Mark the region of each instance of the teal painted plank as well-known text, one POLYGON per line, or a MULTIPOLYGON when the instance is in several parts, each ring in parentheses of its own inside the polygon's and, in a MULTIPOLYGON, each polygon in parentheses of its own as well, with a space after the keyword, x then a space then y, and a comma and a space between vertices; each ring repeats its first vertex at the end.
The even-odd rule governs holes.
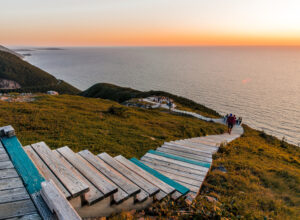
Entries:
POLYGON ((27 155, 23 149, 22 146, 18 140, 16 136, 10 138, 4 137, 1 139, 2 143, 10 157, 12 162, 19 174, 23 180, 28 191, 30 195, 31 194, 38 192, 41 190, 41 182, 45 181, 45 179, 41 176, 39 172, 33 163, 27 155))
POLYGON ((177 160, 188 163, 198 165, 203 167, 210 168, 210 163, 201 162, 193 160, 178 156, 167 154, 165 153, 152 150, 149 150, 148 153, 149 153, 161 156, 172 159, 177 160))
POLYGON ((137 159, 135 158, 131 158, 130 161, 132 162, 143 169, 148 172, 152 175, 166 183, 174 188, 179 192, 184 195, 189 192, 189 189, 184 186, 183 186, 180 184, 167 177, 155 170, 149 167, 141 162, 137 159))

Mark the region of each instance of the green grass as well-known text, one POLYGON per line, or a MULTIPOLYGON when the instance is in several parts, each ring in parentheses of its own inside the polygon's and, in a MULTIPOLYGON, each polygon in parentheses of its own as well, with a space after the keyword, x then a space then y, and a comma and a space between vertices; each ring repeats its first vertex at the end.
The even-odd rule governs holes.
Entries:
POLYGON ((121 154, 127 157, 139 157, 143 155, 150 149, 154 149, 158 147, 165 141, 211 134, 221 133, 225 131, 224 126, 208 122, 204 122, 191 117, 184 117, 171 114, 167 111, 161 110, 148 110, 137 108, 126 107, 112 101, 106 100, 67 95, 53 96, 41 95, 35 102, 27 103, 12 103, 0 102, 0 126, 11 124, 15 128, 18 137, 23 145, 44 141, 52 148, 57 148, 67 145, 76 152, 84 149, 88 149, 95 153, 107 152, 114 156, 121 154))
POLYGON ((162 218, 178 217, 182 219, 289 219, 300 219, 300 148, 277 139, 277 138, 245 126, 245 134, 240 138, 221 148, 218 153, 214 155, 214 159, 212 167, 205 181, 200 194, 192 205, 188 205, 183 200, 176 203, 169 201, 155 204, 146 211, 146 216, 159 216, 162 218), (217 202, 209 202, 206 196, 210 196, 216 198, 217 202), (226 168, 227 172, 223 172, 217 169, 222 166, 226 168))
MULTIPOLYGON (((0 126, 11 124, 16 130, 17 135, 23 145, 44 141, 53 149, 67 145, 76 152, 87 148, 94 153, 106 152, 114 156, 121 154, 128 158, 143 156, 148 150, 157 148, 165 141, 187 138, 211 134, 218 134, 223 132, 227 129, 222 125, 203 121, 188 117, 171 114, 166 110, 157 109, 153 110, 125 107, 114 101, 69 95, 52 96, 40 95, 35 102, 27 103, 14 103, 0 102, 0 126)), ((146 217, 192 219, 299 219, 300 213, 300 148, 261 132, 245 126, 245 134, 240 138, 221 148, 214 156, 212 168, 204 182, 201 192, 193 204, 189 205, 182 200, 175 202, 168 200, 157 203, 142 212, 122 214, 114 217, 118 219, 125 217, 134 219, 141 216, 146 217), (207 195, 216 198, 216 202, 207 202, 207 195), (223 172, 217 169, 219 166, 225 167, 228 172, 223 172)))
MULTIPOLYGON (((46 72, 24 61, 18 57, 8 52, 0 51, 0 79, 4 79, 16 81, 21 85, 21 89, 16 89, 12 91, 19 92, 45 92, 49 90, 55 90, 59 92, 59 93, 76 94, 81 91, 67 83, 63 81, 58 80, 53 76, 46 72)), ((2 89, 1 92, 8 92, 2 89)))

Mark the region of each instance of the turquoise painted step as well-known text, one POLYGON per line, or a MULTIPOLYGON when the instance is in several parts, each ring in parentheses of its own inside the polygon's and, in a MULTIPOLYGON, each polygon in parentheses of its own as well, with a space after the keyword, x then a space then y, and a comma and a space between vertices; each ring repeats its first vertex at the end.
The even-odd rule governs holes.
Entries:
POLYGON ((183 157, 167 154, 165 153, 152 150, 149 150, 148 153, 149 153, 161 156, 172 159, 177 160, 188 163, 198 165, 203 167, 210 168, 210 163, 201 162, 193 160, 188 159, 183 157))
POLYGON ((29 194, 32 194, 40 191, 41 189, 41 183, 45 181, 45 179, 41 176, 39 172, 22 147, 22 146, 15 135, 14 137, 9 138, 5 137, 1 139, 3 145, 6 149, 11 159, 11 160, 17 171, 22 178, 27 190, 29 194))
POLYGON ((135 158, 131 158, 130 161, 132 162, 152 175, 156 177, 162 181, 166 183, 174 188, 179 192, 184 195, 189 192, 189 189, 176 182, 160 173, 144 164, 137 159, 135 158))

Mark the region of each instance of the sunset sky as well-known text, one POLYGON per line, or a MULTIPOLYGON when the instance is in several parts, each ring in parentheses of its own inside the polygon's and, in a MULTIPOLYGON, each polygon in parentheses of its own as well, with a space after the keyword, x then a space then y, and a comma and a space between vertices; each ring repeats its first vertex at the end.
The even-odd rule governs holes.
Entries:
POLYGON ((50 46, 85 46, 154 45, 164 46, 177 45, 300 45, 300 0, 294 0, 25 0, 1 0, 0 27, 0 44, 11 46, 15 45, 50 46))

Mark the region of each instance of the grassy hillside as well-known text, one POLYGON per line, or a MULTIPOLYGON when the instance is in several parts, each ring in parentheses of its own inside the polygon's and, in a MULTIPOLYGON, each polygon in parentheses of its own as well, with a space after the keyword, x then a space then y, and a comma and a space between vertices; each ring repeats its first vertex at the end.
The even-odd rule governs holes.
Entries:
MULTIPOLYGON (((147 216, 160 216, 160 218, 169 218, 173 217, 183 219, 276 219, 280 220, 285 219, 300 219, 300 148, 286 143, 264 133, 245 126, 245 133, 242 137, 223 147, 214 156, 213 166, 206 179, 200 194, 192 205, 188 205, 183 201, 176 203, 169 201, 162 203, 156 203, 145 212, 147 216), (221 167, 226 169, 226 171, 221 171, 221 167)), ((136 218, 141 214, 137 213, 134 215, 127 215, 127 217, 136 218)), ((126 217, 125 213, 117 218, 126 217)))
POLYGON ((136 108, 125 107, 115 102, 107 100, 87 98, 79 96, 62 95, 53 97, 45 95, 39 97, 35 102, 27 103, 14 103, 0 102, 0 126, 11 124, 16 129, 17 135, 23 145, 34 143, 40 141, 45 141, 51 148, 56 148, 67 145, 76 151, 88 149, 95 153, 99 153, 105 151, 113 155, 122 154, 127 157, 139 157, 145 154, 147 150, 156 148, 166 141, 210 134, 221 133, 226 130, 224 126, 208 122, 204 122, 191 117, 184 117, 171 114, 167 111, 155 110, 148 110, 136 108))
POLYGON ((196 111, 204 116, 217 117, 221 116, 217 112, 204 106, 186 98, 178 96, 162 91, 153 91, 143 92, 129 88, 121 87, 115 85, 104 83, 98 83, 81 93, 82 96, 88 97, 108 99, 121 103, 127 100, 134 98, 139 98, 153 96, 164 96, 172 98, 175 102, 175 103, 180 105, 183 110, 191 110, 196 111))
POLYGON ((59 80, 55 78, 55 77, 44 71, 24 61, 18 57, 8 52, 0 51, 0 79, 4 79, 16 81, 21 85, 21 89, 13 90, 15 91, 24 92, 44 92, 48 90, 55 90, 61 93, 76 94, 80 92, 80 91, 67 83, 59 80))

